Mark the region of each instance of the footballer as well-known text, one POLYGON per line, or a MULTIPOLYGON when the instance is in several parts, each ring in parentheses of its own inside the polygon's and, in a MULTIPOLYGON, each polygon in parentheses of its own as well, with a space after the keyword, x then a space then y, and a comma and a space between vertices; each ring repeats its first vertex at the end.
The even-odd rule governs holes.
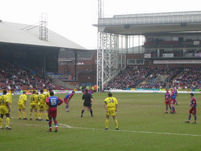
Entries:
POLYGON ((194 122, 192 123, 196 124, 197 117, 196 114, 196 109, 197 105, 196 100, 193 93, 190 93, 190 99, 191 97, 190 103, 189 116, 187 121, 186 122, 186 123, 190 123, 191 118, 191 114, 193 114, 194 118, 194 122))
POLYGON ((171 111, 170 100, 171 102, 171 97, 169 92, 167 88, 166 90, 165 97, 165 101, 166 109, 165 113, 168 113, 168 107, 169 107, 171 111))
POLYGON ((3 90, 3 94, 4 95, 0 96, 0 129, 4 128, 3 127, 3 118, 5 114, 6 118, 6 121, 5 128, 9 130, 11 129, 10 124, 10 106, 9 106, 10 104, 9 99, 7 93, 7 91, 5 90, 3 90))
MULTIPOLYGON (((38 100, 39 114, 38 119, 41 120, 42 120, 42 117, 44 113, 46 110, 46 96, 43 92, 45 91, 41 90, 40 89, 40 94, 38 96, 39 100, 38 100)), ((47 116, 46 115, 46 120, 48 120, 47 116)))
POLYGON ((38 108, 38 94, 37 96, 35 89, 34 91, 33 89, 32 94, 30 98, 30 117, 29 117, 31 121, 32 119, 32 114, 34 111, 35 117, 35 119, 38 120, 38 112, 37 114, 38 108))
POLYGON ((104 105, 106 113, 105 128, 105 130, 108 130, 109 122, 109 117, 112 116, 115 124, 115 129, 118 130, 119 130, 118 122, 117 119, 116 115, 118 104, 118 102, 116 98, 112 96, 112 93, 110 92, 109 91, 108 96, 104 101, 105 104, 104 105))
POLYGON ((27 96, 25 91, 22 92, 24 93, 19 96, 18 107, 18 119, 21 119, 23 117, 24 120, 27 120, 26 115, 26 108, 27 96))
POLYGON ((92 106, 93 98, 91 94, 87 92, 89 91, 86 89, 85 90, 83 93, 82 100, 84 100, 83 107, 81 111, 81 119, 83 116, 84 112, 86 109, 86 108, 90 111, 91 115, 91 117, 93 117, 93 113, 92 106))
POLYGON ((54 97, 54 93, 52 90, 50 93, 50 97, 46 99, 46 103, 49 107, 48 111, 49 121, 49 132, 52 132, 52 120, 54 121, 55 127, 55 132, 59 131, 58 130, 57 114, 57 106, 63 103, 63 101, 59 98, 55 96, 54 97))
POLYGON ((175 107, 176 99, 176 93, 174 89, 171 89, 171 112, 172 114, 176 113, 175 107))
POLYGON ((64 97, 64 101, 66 105, 65 107, 67 113, 68 111, 69 113, 69 102, 74 95, 75 93, 75 91, 71 91, 73 92, 68 94, 64 97))

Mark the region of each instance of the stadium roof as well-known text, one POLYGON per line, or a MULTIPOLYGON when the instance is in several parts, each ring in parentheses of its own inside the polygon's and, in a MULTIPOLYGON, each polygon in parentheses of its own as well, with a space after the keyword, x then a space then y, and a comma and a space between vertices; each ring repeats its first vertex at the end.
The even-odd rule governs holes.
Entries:
POLYGON ((131 35, 155 33, 166 32, 176 32, 195 31, 201 31, 201 11, 189 11, 187 12, 179 12, 157 13, 136 14, 120 15, 116 15, 111 18, 100 18, 98 24, 99 30, 103 31, 107 33, 121 34, 124 35, 131 35))
POLYGON ((67 48, 78 49, 87 49, 79 45, 60 35, 48 29, 48 41, 44 41, 39 39, 39 26, 35 25, 36 26, 30 25, 15 23, 0 21, 0 42, 11 43, 20 44, 35 45, 51 47, 67 48))

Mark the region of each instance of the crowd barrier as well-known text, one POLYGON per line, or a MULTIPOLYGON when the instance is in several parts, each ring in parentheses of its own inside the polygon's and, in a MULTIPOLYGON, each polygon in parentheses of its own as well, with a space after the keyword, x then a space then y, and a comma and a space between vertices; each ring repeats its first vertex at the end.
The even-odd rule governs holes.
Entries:
MULTIPOLYGON (((106 92, 110 91, 111 92, 128 93, 164 93, 167 91, 164 89, 154 89, 144 88, 146 89, 140 88, 129 88, 125 90, 119 89, 115 89, 105 90, 106 92)), ((182 94, 183 93, 192 93, 201 94, 201 89, 192 89, 194 90, 190 89, 178 89, 177 92, 182 94)))

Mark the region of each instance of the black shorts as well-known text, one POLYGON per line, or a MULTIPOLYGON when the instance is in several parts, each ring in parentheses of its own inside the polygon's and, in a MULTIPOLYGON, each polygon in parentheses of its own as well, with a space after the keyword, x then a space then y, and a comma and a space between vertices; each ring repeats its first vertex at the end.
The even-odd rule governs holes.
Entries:
POLYGON ((90 107, 92 106, 91 103, 83 103, 83 106, 90 107))

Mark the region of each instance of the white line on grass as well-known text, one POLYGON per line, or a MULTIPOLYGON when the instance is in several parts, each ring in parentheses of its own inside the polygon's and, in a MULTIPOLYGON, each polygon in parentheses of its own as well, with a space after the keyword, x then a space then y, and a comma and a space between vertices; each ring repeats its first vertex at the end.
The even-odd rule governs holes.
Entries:
MULTIPOLYGON (((201 137, 201 135, 197 134, 191 134, 179 133, 163 132, 146 131, 142 131, 128 130, 108 130, 111 131, 121 132, 132 133, 137 133, 146 134, 150 134, 165 135, 170 135, 185 136, 194 136, 192 137, 196 136, 201 137)), ((81 129, 84 130, 90 130, 105 131, 102 129, 92 128, 80 127, 76 127, 65 124, 59 124, 59 125, 64 127, 65 128, 81 129)))
POLYGON ((60 122, 59 126, 62 126, 66 128, 73 128, 71 126, 66 124, 61 124, 60 122))

